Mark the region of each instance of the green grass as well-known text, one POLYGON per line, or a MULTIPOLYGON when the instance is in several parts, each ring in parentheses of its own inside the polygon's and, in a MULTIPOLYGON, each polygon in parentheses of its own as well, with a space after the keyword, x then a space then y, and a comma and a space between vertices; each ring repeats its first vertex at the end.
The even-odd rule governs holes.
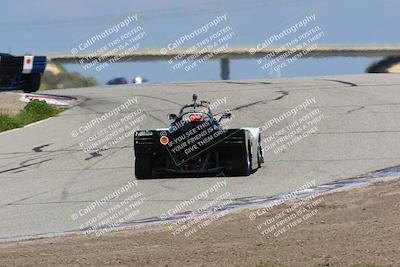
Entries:
POLYGON ((62 111, 61 109, 58 109, 49 105, 44 101, 36 100, 32 100, 27 104, 22 112, 16 116, 12 117, 7 115, 0 115, 0 132, 22 127, 28 124, 48 118, 56 115, 62 111))

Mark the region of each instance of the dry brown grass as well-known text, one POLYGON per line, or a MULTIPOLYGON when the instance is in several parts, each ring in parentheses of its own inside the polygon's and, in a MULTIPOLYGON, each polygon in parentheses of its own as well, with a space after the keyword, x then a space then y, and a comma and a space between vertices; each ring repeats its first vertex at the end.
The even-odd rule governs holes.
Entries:
POLYGON ((4 114, 12 116, 16 115, 25 107, 26 103, 19 101, 20 95, 11 93, 0 93, 0 114, 4 114))

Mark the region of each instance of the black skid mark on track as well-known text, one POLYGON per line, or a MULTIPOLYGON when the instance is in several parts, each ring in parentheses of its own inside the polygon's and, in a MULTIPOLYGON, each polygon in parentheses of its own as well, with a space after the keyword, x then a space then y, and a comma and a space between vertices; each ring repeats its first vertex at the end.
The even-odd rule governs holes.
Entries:
POLYGON ((17 167, 1 171, 0 170, 0 174, 8 172, 16 171, 33 166, 37 165, 41 165, 41 164, 52 160, 51 157, 50 159, 46 159, 41 161, 29 164, 26 164, 30 161, 36 159, 31 159, 21 162, 19 167, 17 167))
POLYGON ((288 95, 289 95, 289 92, 287 91, 282 91, 284 90, 280 91, 277 91, 282 94, 273 100, 276 100, 274 101, 279 100, 283 98, 288 95))
POLYGON ((349 114, 355 111, 357 111, 365 108, 365 106, 361 106, 361 107, 353 109, 347 111, 347 114, 349 114))
POLYGON ((21 169, 21 170, 14 171, 13 174, 14 174, 26 171, 25 169, 21 169))
POLYGON ((2 208, 8 206, 18 205, 18 202, 29 200, 35 197, 51 192, 52 191, 45 191, 43 192, 38 193, 22 198, 21 198, 12 202, 4 204, 5 205, 0 206, 0 208, 2 208))
POLYGON ((48 144, 47 144, 39 146, 33 148, 31 149, 35 152, 43 152, 43 148, 50 146, 52 143, 48 144))
MULTIPOLYGON (((174 104, 180 107, 182 106, 181 104, 175 101, 165 98, 152 96, 144 95, 134 95, 137 97, 141 97, 153 99, 158 100, 160 101, 169 103, 174 104)), ((168 126, 168 124, 164 122, 166 121, 160 119, 156 116, 153 115, 149 112, 147 112, 143 110, 142 112, 147 116, 148 116, 165 125, 168 126)))
POLYGON ((165 125, 168 126, 168 125, 165 121, 160 119, 156 116, 155 116, 150 113, 143 110, 142 111, 143 113, 157 121, 160 122, 165 125))
POLYGON ((165 102, 166 102, 177 105, 177 106, 181 106, 181 104, 175 101, 165 98, 152 96, 144 95, 134 95, 137 97, 141 97, 153 99, 158 100, 165 102))
POLYGON ((330 81, 344 84, 349 85, 351 86, 349 87, 357 87, 358 85, 354 83, 340 80, 331 80, 327 79, 324 81, 330 81))
MULTIPOLYGON (((277 97, 271 100, 269 99, 256 101, 245 105, 243 105, 230 109, 231 111, 238 110, 259 104, 266 104, 267 102, 276 101, 283 99, 284 97, 289 95, 289 92, 287 91, 276 91, 281 94, 277 97)), ((218 115, 217 113, 216 115, 218 115)))
POLYGON ((232 81, 227 81, 224 83, 233 84, 247 84, 245 85, 250 84, 272 84, 272 82, 265 81, 253 82, 248 82, 232 81))
POLYGON ((91 157, 85 158, 86 161, 90 160, 94 158, 103 156, 103 155, 97 152, 94 152, 90 153, 91 157))

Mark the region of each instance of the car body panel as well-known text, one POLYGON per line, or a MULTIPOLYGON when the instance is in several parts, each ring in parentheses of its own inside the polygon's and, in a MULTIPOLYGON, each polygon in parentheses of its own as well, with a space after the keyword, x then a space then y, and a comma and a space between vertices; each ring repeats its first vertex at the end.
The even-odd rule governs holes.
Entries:
POLYGON ((40 74, 44 73, 46 66, 47 62, 47 58, 44 56, 13 56, 9 54, 0 53, 0 90, 18 90, 22 88, 23 82, 23 75, 29 75, 40 74))

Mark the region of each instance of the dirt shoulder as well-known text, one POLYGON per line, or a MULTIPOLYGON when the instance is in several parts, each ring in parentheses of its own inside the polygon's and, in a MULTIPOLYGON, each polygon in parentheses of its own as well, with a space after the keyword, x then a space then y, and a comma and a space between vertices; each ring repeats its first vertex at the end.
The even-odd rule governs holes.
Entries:
POLYGON ((14 116, 18 114, 23 110, 26 105, 26 103, 19 101, 20 95, 16 94, 0 93, 0 114, 8 115, 10 116, 14 116))
POLYGON ((280 266, 400 266, 400 180, 390 182, 380 183, 370 186, 318 197, 312 200, 305 207, 298 204, 284 204, 253 220, 249 220, 249 211, 228 215, 214 222, 189 238, 181 234, 173 236, 166 226, 148 227, 105 234, 99 238, 80 235, 20 242, 0 243, 0 266, 56 266, 68 265, 77 266, 86 265, 101 266, 105 265, 116 266, 280 266), (295 224, 295 219, 286 222, 286 232, 268 231, 259 226, 273 226, 272 218, 278 218, 282 221, 286 217, 281 215, 290 208, 298 214, 297 219, 303 218, 302 222, 295 224))

